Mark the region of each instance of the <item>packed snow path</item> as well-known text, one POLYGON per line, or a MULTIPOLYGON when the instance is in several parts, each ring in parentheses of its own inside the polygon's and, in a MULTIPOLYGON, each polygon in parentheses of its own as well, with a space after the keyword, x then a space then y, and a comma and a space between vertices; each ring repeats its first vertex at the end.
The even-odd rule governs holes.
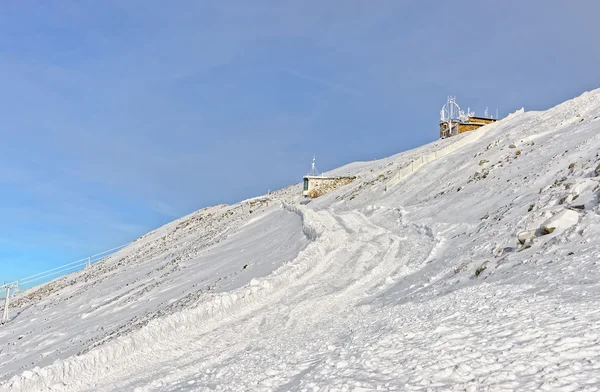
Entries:
MULTIPOLYGON (((207 365, 219 359, 231 361, 248 351, 248 345, 258 337, 274 341, 269 346, 280 349, 273 359, 295 353, 302 358, 318 346, 327 344, 326 337, 332 333, 346 335, 345 320, 360 301, 392 276, 401 276, 409 264, 409 259, 424 259, 428 256, 427 244, 433 244, 428 231, 407 225, 397 234, 373 224, 362 214, 355 212, 337 216, 326 210, 316 212, 285 205, 303 216, 308 227, 317 232, 317 238, 293 263, 279 271, 282 276, 274 274, 255 286, 253 281, 242 297, 246 299, 243 305, 235 309, 235 313, 223 312, 203 319, 201 324, 188 328, 156 345, 137 347, 135 351, 111 360, 109 373, 96 363, 92 366, 71 369, 84 384, 96 379, 93 389, 100 390, 116 383, 132 387, 141 382, 159 386, 162 378, 171 378, 170 369, 179 369, 181 375, 186 364, 192 365, 192 377, 197 370, 193 365, 200 363, 207 365), (286 330, 294 330, 297 335, 298 343, 285 334, 286 330), (423 246, 417 254, 409 248, 413 242, 423 246), (152 367, 161 362, 155 372, 148 372, 147 367, 152 367), (309 346, 301 350, 295 346, 309 342, 309 346), (322 329, 327 332, 319 339, 319 333, 314 332, 322 329), (133 380, 131 374, 140 375, 140 379, 133 380), (216 358, 214 352, 222 353, 216 358)), ((240 384, 239 388, 253 389, 255 381, 245 386, 240 384)), ((70 383, 68 389, 81 387, 70 383)), ((227 293, 227 300, 236 301, 227 293)), ((242 371, 239 375, 248 382, 242 371)))
POLYGON ((161 315, 119 337, 99 343, 93 349, 45 367, 26 372, 1 385, 0 390, 123 391, 214 391, 522 390, 593 391, 600 389, 600 154, 600 91, 594 91, 542 113, 521 113, 468 135, 441 141, 384 160, 349 165, 334 172, 358 174, 357 182, 301 206, 292 189, 271 196, 271 206, 231 226, 236 234, 223 242, 224 272, 241 261, 231 255, 252 250, 258 256, 266 241, 236 243, 235 238, 247 238, 283 219, 288 223, 270 229, 272 242, 266 264, 258 258, 240 276, 227 271, 227 285, 199 296, 193 303, 161 315), (273 264, 279 253, 284 261, 273 264))

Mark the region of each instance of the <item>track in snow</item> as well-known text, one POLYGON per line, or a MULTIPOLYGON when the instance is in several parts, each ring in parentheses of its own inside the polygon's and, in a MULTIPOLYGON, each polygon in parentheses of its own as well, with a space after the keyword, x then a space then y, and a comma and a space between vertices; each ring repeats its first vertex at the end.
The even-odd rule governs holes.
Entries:
POLYGON ((241 307, 199 320, 196 325, 186 325, 166 340, 159 340, 153 346, 139 347, 133 352, 110 360, 110 371, 100 366, 79 369, 74 380, 66 377, 54 386, 61 390, 112 390, 116 384, 120 389, 155 390, 181 388, 184 381, 201 377, 191 385, 195 389, 217 385, 222 377, 227 377, 229 389, 248 390, 278 384, 284 381, 292 382, 298 371, 304 372, 321 357, 318 352, 332 344, 331 337, 352 335, 347 329, 347 319, 361 317, 360 301, 384 287, 392 275, 397 277, 408 270, 408 265, 418 266, 415 254, 425 260, 433 243, 431 237, 416 230, 409 225, 398 226, 397 233, 376 225, 358 211, 337 216, 327 209, 317 212, 304 209, 302 213, 307 225, 320 228, 319 236, 295 261, 281 268, 297 268, 296 263, 304 265, 305 269, 291 280, 282 282, 279 286, 266 287, 258 299, 248 301, 241 307), (273 375, 252 374, 252 369, 264 368, 265 350, 273 361, 273 369, 286 362, 290 365, 288 371, 272 370, 273 375), (420 250, 416 254, 412 249, 416 244, 420 250), (227 363, 237 363, 228 368, 227 363))

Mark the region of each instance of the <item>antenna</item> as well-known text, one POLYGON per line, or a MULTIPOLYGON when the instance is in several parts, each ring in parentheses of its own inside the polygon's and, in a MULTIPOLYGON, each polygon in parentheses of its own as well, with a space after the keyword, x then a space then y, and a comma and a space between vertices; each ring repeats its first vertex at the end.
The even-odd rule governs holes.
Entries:
POLYGON ((440 114, 440 122, 448 124, 447 125, 446 131, 448 135, 444 137, 452 136, 453 123, 459 123, 467 120, 467 115, 461 110, 459 106, 456 102, 456 96, 448 96, 446 104, 443 105, 440 114))
POLYGON ((316 155, 314 155, 313 158, 311 167, 311 171, 308 174, 308 175, 313 176, 318 176, 319 174, 316 168, 316 155))
POLYGON ((446 104, 444 104, 440 112, 440 121, 444 121, 442 122, 453 120, 459 120, 461 115, 461 110, 459 106, 456 102, 456 96, 448 96, 446 104))

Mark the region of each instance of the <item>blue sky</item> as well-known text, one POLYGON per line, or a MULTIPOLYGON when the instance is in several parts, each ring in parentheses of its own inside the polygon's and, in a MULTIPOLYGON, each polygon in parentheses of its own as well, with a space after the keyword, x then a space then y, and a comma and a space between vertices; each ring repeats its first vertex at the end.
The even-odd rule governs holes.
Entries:
POLYGON ((365 1, 102 1, 5 1, 0 5, 0 280, 19 278, 132 240, 160 225, 202 207, 218 203, 231 203, 297 182, 308 169, 314 152, 323 171, 353 161, 384 157, 437 139, 439 109, 449 94, 457 95, 458 103, 481 114, 486 106, 504 115, 519 108, 544 109, 598 86, 600 51, 596 18, 600 11, 598 1, 469 1, 451 2, 421 0, 365 1))

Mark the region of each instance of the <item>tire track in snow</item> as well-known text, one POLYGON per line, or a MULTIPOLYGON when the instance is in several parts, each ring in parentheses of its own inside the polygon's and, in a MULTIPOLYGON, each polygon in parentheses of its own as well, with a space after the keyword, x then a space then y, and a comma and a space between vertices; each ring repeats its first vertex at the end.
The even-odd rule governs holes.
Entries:
MULTIPOLYGON (((282 348, 295 344, 294 339, 284 336, 294 322, 295 340, 310 335, 316 324, 335 335, 344 329, 343 320, 368 293, 379 286, 392 274, 403 268, 401 264, 409 262, 407 257, 398 259, 397 254, 410 254, 408 250, 412 243, 422 244, 428 237, 410 228, 400 236, 372 223, 363 214, 353 212, 337 216, 330 209, 316 212, 306 208, 284 207, 301 215, 305 222, 305 233, 315 241, 293 262, 246 289, 258 288, 248 300, 237 306, 231 305, 215 311, 217 317, 195 317, 193 325, 173 326, 179 333, 169 335, 167 339, 156 337, 161 343, 145 347, 138 345, 136 349, 111 359, 110 369, 79 368, 85 375, 66 372, 63 385, 56 385, 57 390, 112 390, 114 385, 126 386, 146 385, 139 390, 160 389, 176 381, 190 377, 197 373, 199 367, 206 369, 224 363, 234 363, 254 341, 274 340, 282 348), (274 278, 286 276, 277 283, 274 278), (131 374, 141 375, 131 380, 131 374), (240 339, 240 334, 245 335, 247 339, 240 339), (157 371, 157 363, 161 364, 157 371)), ((291 375, 281 376, 281 382, 291 380, 291 375)), ((303 350, 307 356, 311 350, 303 350)))

